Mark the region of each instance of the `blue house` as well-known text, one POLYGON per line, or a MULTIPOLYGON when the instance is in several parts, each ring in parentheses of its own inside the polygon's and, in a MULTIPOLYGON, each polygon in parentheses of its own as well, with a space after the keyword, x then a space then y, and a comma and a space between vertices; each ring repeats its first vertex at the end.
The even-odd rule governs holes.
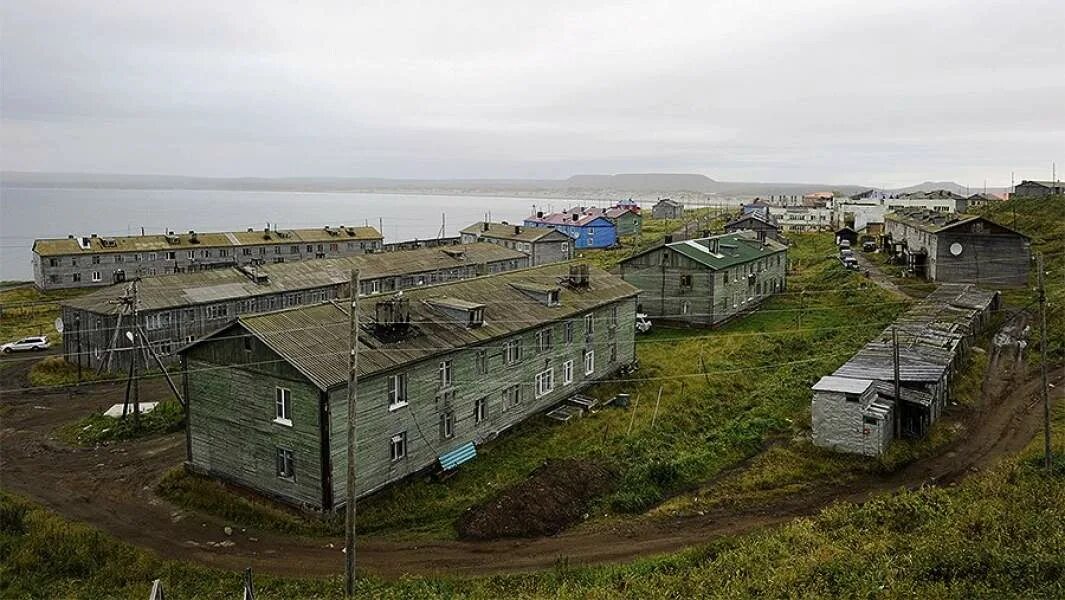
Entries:
POLYGON ((524 220, 524 227, 552 228, 569 236, 574 240, 574 247, 578 249, 601 248, 613 247, 617 242, 617 229, 614 223, 602 215, 589 215, 576 212, 568 213, 564 212, 548 214, 539 213, 524 220))

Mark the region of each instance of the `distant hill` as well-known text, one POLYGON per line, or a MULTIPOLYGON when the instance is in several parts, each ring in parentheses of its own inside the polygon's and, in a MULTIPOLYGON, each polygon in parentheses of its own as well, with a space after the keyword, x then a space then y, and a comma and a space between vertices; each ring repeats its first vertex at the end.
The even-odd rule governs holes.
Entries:
MULTIPOLYGON (((889 192, 899 194, 917 192, 928 192, 936 190, 947 190, 965 196, 983 192, 984 188, 967 187, 952 181, 926 181, 919 184, 897 189, 885 190, 889 192)), ((1009 188, 1002 188, 988 187, 985 191, 995 194, 1001 194, 1009 191, 1009 188)))
MULTIPOLYGON (((608 174, 578 174, 565 179, 398 179, 359 177, 228 177, 224 178, 139 174, 56 173, 11 171, 0 173, 0 180, 5 185, 28 187, 76 187, 106 189, 165 189, 267 191, 442 193, 486 195, 499 194, 553 197, 611 197, 629 195, 652 199, 657 195, 673 195, 691 200, 708 196, 741 196, 799 195, 810 192, 828 191, 849 195, 866 190, 870 187, 850 184, 755 182, 731 182, 715 180, 702 174, 636 173, 608 174)), ((946 189, 962 195, 967 188, 954 182, 927 182, 886 192, 897 193, 946 189)), ((990 193, 1002 193, 1005 188, 987 188, 990 193)), ((970 194, 983 189, 970 188, 970 194)))

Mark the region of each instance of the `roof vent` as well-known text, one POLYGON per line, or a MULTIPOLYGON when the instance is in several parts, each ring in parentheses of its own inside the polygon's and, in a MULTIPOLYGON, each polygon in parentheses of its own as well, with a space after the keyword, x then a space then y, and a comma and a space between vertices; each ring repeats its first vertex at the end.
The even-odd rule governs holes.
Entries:
POLYGON ((427 304, 456 324, 469 328, 481 327, 484 323, 484 314, 485 304, 471 302, 451 297, 443 296, 426 300, 427 304))
POLYGON ((349 237, 354 237, 356 234, 355 229, 351 227, 349 227, 345 229, 346 232, 349 237))
POLYGON ((576 213, 573 213, 572 218, 573 221, 578 221, 580 217, 580 214, 576 213))
POLYGON ((263 231, 263 236, 262 236, 264 240, 270 240, 271 238, 271 232, 269 228, 270 227, 265 227, 263 231))
POLYGON ((241 272, 253 282, 259 285, 265 285, 269 283, 269 277, 267 273, 262 273, 256 268, 251 268, 242 265, 237 267, 241 272))
POLYGON ((88 249, 91 247, 90 238, 84 236, 79 238, 79 245, 81 249, 88 249))
POLYGON ((587 288, 590 284, 589 268, 587 264, 583 263, 579 264, 570 265, 569 274, 567 281, 570 286, 574 288, 587 288))
POLYGON ((453 258, 459 259, 463 259, 465 256, 465 250, 462 248, 446 248, 442 251, 453 258))
POLYGON ((482 225, 482 231, 487 232, 489 229, 489 223, 487 222, 483 222, 482 225))
POLYGON ((180 238, 171 232, 165 236, 164 235, 166 243, 171 244, 177 244, 180 242, 180 238))
POLYGON ((117 240, 113 238, 101 238, 101 244, 105 247, 117 247, 117 240))
POLYGON ((521 227, 517 225, 515 225, 514 228, 514 234, 520 234, 521 232, 521 227))
POLYGON ((199 244, 199 240, 195 231, 190 230, 189 233, 189 243, 195 244, 199 244))
POLYGON ((383 300, 377 301, 375 307, 375 331, 379 334, 401 334, 410 326, 410 320, 409 299, 398 293, 396 296, 383 300))

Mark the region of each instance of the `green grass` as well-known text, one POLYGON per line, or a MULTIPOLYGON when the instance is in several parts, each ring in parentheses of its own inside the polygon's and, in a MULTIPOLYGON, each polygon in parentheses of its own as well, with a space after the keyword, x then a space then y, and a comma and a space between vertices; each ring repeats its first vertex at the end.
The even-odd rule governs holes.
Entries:
POLYGON ((719 232, 727 220, 727 213, 721 213, 711 208, 701 208, 686 211, 685 219, 650 219, 650 211, 646 211, 640 234, 621 237, 617 248, 602 250, 581 250, 578 256, 583 260, 607 270, 614 268, 621 260, 660 243, 666 236, 683 228, 686 222, 695 222, 699 224, 699 229, 710 229, 719 232))
POLYGON ((132 416, 118 419, 106 416, 101 412, 94 413, 80 420, 58 427, 55 432, 58 438, 71 445, 91 447, 100 444, 123 441, 153 435, 165 434, 181 430, 184 424, 184 410, 177 401, 163 401, 157 405, 155 409, 148 413, 140 415, 139 426, 135 428, 132 416))
MULTIPOLYGON (((707 545, 664 556, 599 567, 568 567, 563 556, 556 568, 536 573, 472 578, 408 576, 392 582, 364 576, 357 581, 358 597, 387 598, 737 598, 741 597, 872 598, 1063 597, 1065 591, 1065 467, 1048 474, 1040 470, 1033 446, 1022 457, 1011 459, 956 486, 880 495, 860 505, 838 503, 813 516, 742 536, 709 541, 707 545)), ((146 597, 153 579, 161 578, 168 599, 198 598, 222 599, 240 594, 240 574, 167 560, 114 539, 83 524, 69 522, 30 502, 0 491, 0 597, 88 599, 146 597)), ((342 578, 281 578, 259 573, 255 577, 258 598, 342 598, 342 578)), ((1065 410, 1058 406, 1055 412, 1055 447, 1065 447, 1065 410)), ((1065 453, 1058 452, 1057 465, 1065 465, 1065 453)))
MULTIPOLYGON (((27 377, 31 386, 38 387, 57 387, 75 385, 78 381, 77 365, 69 363, 63 356, 49 356, 35 363, 31 368, 27 377)), ((82 383, 110 378, 112 379, 116 376, 97 376, 94 370, 88 367, 83 367, 81 377, 82 383)))
POLYGON ((62 290, 43 292, 32 286, 25 286, 0 290, 0 341, 6 342, 30 335, 48 335, 53 342, 60 336, 54 329, 54 320, 60 316, 59 301, 87 293, 90 289, 62 290))
MULTIPOLYGON (((411 478, 360 502, 360 522, 365 533, 437 538, 454 537, 453 522, 467 508, 526 478, 535 468, 550 458, 584 458, 607 464, 621 474, 619 490, 601 499, 591 512, 598 517, 621 513, 640 513, 678 493, 692 489, 760 451, 769 439, 801 430, 808 422, 809 386, 822 375, 835 369, 867 340, 885 327, 905 305, 856 273, 844 270, 836 259, 831 234, 797 235, 791 258, 796 271, 789 279, 789 292, 767 301, 763 308, 719 330, 658 330, 637 339, 641 369, 627 380, 596 385, 588 392, 603 399, 623 390, 640 399, 629 410, 605 409, 590 417, 563 424, 540 418, 530 419, 480 448, 478 457, 445 482, 411 478), (664 389, 655 425, 651 424, 659 385, 664 389)), ((269 513, 255 516, 243 512, 256 506, 228 506, 223 493, 207 504, 206 509, 246 516, 248 525, 286 530, 292 525, 284 520, 273 521, 269 513)), ((190 502, 188 494, 167 495, 178 504, 190 502)), ((245 502, 231 495, 231 503, 245 502)))

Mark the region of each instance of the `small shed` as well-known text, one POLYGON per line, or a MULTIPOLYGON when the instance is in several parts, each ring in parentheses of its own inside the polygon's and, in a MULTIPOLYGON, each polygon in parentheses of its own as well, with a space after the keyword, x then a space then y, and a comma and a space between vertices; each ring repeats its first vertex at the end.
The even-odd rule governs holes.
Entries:
POLYGON ((835 232, 836 245, 840 245, 843 241, 847 241, 852 247, 857 245, 858 239, 858 233, 852 228, 848 226, 843 226, 835 232))
POLYGON ((684 206, 679 202, 667 198, 658 201, 652 208, 652 217, 655 219, 678 219, 683 218, 684 206))

